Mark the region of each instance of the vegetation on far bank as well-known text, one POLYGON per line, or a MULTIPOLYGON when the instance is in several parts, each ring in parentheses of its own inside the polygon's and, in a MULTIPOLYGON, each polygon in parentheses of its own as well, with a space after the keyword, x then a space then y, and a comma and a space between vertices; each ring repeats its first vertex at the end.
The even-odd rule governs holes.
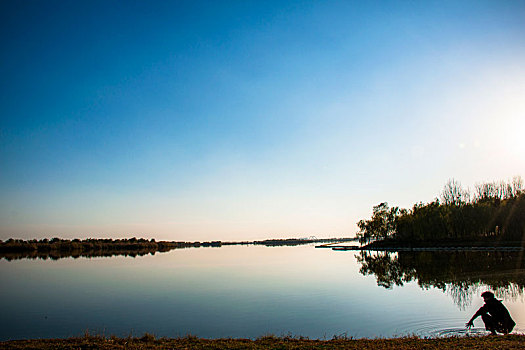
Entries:
POLYGON ((445 186, 440 197, 427 204, 418 203, 408 210, 395 207, 390 208, 386 202, 373 207, 372 219, 359 221, 358 226, 360 230, 357 236, 361 243, 367 243, 374 242, 368 247, 395 246, 413 246, 458 244, 470 245, 475 242, 480 245, 519 246, 525 246, 525 192, 523 188, 523 180, 519 177, 515 177, 510 181, 484 183, 476 185, 473 192, 463 188, 459 182, 451 179, 445 186))
POLYGON ((140 338, 130 337, 126 338, 95 336, 87 336, 75 338, 61 339, 41 339, 0 342, 0 349, 361 349, 490 349, 522 349, 525 342, 525 335, 485 336, 434 338, 406 337, 386 339, 381 338, 373 339, 356 339, 335 336, 332 340, 313 340, 301 337, 285 337, 265 336, 255 340, 247 339, 205 339, 192 336, 177 338, 157 338, 149 333, 140 338))
POLYGON ((32 240, 10 239, 4 242, 0 240, 0 257, 8 260, 28 258, 57 259, 68 257, 93 257, 122 255, 135 257, 149 254, 153 255, 157 252, 166 252, 173 249, 207 247, 219 247, 229 245, 254 245, 277 246, 286 246, 325 242, 341 241, 350 240, 346 238, 329 238, 325 239, 307 238, 273 239, 258 241, 226 242, 218 241, 201 242, 167 241, 155 241, 155 239, 134 238, 128 239, 87 239, 83 240, 77 239, 72 240, 56 238, 50 239, 32 240))

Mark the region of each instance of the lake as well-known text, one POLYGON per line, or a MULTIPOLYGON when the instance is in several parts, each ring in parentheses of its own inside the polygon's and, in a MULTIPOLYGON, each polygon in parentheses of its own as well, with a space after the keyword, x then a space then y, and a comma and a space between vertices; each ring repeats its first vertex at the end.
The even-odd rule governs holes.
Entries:
MULTIPOLYGON (((237 246, 180 249, 137 257, 66 258, 57 260, 0 260, 1 287, 0 292, 0 339, 47 338, 78 336, 85 333, 124 336, 140 336, 146 332, 159 336, 176 337, 190 334, 206 338, 235 337, 256 338, 267 334, 301 336, 330 340, 333 336, 361 337, 386 337, 413 334, 428 336, 466 334, 464 324, 483 303, 480 294, 486 290, 494 290, 507 307, 517 324, 514 332, 525 332, 525 271, 522 252, 427 252, 423 253, 401 252, 393 254, 317 249, 312 245, 287 247, 237 246)), ((484 333, 480 317, 471 333, 484 333)))

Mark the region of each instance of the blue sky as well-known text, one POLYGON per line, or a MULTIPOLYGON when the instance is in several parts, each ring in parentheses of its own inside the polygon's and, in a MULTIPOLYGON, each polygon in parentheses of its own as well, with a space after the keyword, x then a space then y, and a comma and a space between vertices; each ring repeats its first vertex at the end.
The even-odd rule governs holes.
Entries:
POLYGON ((483 181, 504 180, 525 172, 525 3, 520 1, 359 2, 345 1, 135 1, 1 1, 0 6, 1 53, 0 58, 0 237, 119 237, 136 236, 178 240, 232 240, 282 237, 354 235, 357 221, 370 215, 372 206, 383 201, 404 207, 434 199, 448 179, 455 178, 467 187, 483 181))

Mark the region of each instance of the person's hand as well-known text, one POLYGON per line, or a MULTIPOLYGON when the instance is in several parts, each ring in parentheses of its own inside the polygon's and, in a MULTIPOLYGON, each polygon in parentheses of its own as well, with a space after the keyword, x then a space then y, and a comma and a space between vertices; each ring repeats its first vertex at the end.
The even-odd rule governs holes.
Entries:
POLYGON ((466 327, 469 329, 474 326, 472 319, 471 321, 470 319, 470 321, 466 323, 466 327))

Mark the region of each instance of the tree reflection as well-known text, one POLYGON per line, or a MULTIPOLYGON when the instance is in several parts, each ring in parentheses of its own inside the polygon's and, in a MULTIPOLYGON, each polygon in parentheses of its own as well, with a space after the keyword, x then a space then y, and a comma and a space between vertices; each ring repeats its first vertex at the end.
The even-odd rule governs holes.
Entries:
POLYGON ((364 275, 375 275, 378 285, 390 289, 408 282, 415 281, 422 289, 437 288, 451 296, 458 307, 464 309, 470 305, 473 295, 478 293, 480 289, 492 289, 497 296, 507 299, 515 299, 522 296, 525 291, 525 264, 523 260, 523 252, 495 251, 452 251, 448 252, 436 251, 414 252, 415 251, 383 252, 361 251, 356 257, 361 266, 360 273, 364 275))

